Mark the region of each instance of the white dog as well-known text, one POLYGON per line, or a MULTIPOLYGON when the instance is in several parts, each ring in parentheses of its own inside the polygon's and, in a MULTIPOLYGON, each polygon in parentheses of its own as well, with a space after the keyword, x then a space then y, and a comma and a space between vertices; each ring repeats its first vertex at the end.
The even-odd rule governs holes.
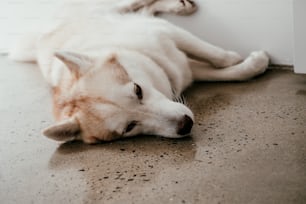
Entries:
POLYGON ((39 65, 43 75, 52 87, 54 100, 54 112, 57 122, 42 132, 48 137, 59 141, 82 140, 86 143, 94 143, 143 134, 158 135, 170 138, 179 138, 190 134, 194 119, 193 113, 188 107, 176 100, 180 96, 181 92, 195 80, 221 81, 236 80, 246 80, 265 71, 269 60, 264 51, 253 52, 245 61, 236 52, 226 51, 201 40, 184 30, 164 20, 154 17, 158 13, 171 13, 183 15, 193 13, 196 9, 196 4, 191 0, 97 0, 93 1, 79 0, 66 5, 61 12, 60 22, 46 32, 37 35, 31 40, 25 41, 14 48, 10 54, 12 59, 22 61, 36 61, 39 65))

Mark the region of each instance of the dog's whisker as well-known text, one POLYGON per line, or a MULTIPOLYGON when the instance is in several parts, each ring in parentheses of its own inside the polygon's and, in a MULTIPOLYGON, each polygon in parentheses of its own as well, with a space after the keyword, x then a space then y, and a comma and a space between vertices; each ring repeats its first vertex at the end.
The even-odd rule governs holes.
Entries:
POLYGON ((173 95, 173 101, 176 102, 186 105, 187 105, 187 101, 184 95, 178 95, 180 96, 173 95))
POLYGON ((181 95, 182 104, 186 104, 186 97, 185 99, 184 95, 181 95))

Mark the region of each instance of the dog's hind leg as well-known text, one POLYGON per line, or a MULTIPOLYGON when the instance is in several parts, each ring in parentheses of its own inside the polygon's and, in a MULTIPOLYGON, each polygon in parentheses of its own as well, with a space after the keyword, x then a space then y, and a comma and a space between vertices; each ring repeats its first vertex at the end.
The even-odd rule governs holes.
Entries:
POLYGON ((194 81, 240 81, 247 80, 251 78, 264 72, 268 66, 269 59, 265 52, 261 51, 257 51, 259 52, 254 52, 247 58, 242 62, 236 65, 230 66, 223 69, 217 69, 209 63, 202 62, 191 59, 189 59, 189 65, 192 71, 194 81))
POLYGON ((147 7, 148 7, 156 1, 158 0, 125 0, 120 2, 119 2, 117 6, 119 12, 122 13, 128 13, 137 12, 146 8, 147 7))
POLYGON ((195 2, 192 0, 158 0, 160 1, 156 1, 147 7, 144 8, 144 11, 151 15, 154 15, 162 13, 170 13, 180 15, 189 15, 193 13, 197 10, 197 6, 195 2))

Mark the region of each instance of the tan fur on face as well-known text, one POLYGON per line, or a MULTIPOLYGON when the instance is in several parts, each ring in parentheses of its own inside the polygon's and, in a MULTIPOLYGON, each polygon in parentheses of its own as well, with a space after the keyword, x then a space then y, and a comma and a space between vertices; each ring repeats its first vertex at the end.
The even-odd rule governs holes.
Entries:
MULTIPOLYGON (((63 77, 62 80, 57 87, 53 87, 53 96, 54 114, 57 119, 60 119, 60 113, 65 109, 69 109, 65 116, 69 117, 73 114, 75 109, 79 109, 79 104, 85 104, 90 102, 93 103, 100 103, 111 104, 115 105, 116 104, 106 99, 102 96, 96 97, 78 96, 76 92, 75 96, 72 96, 70 100, 65 99, 65 93, 70 92, 73 86, 78 83, 78 82, 82 75, 78 75, 76 78, 74 74, 69 77, 63 77)), ((102 66, 103 69, 107 69, 108 72, 112 72, 110 73, 119 84, 125 84, 131 81, 128 74, 124 68, 120 63, 117 58, 116 54, 112 54, 104 63, 102 66)), ((86 75, 89 81, 96 73, 101 71, 99 67, 98 69, 94 70, 86 75)))
POLYGON ((112 54, 108 60, 106 61, 105 65, 108 69, 112 69, 112 70, 116 77, 116 79, 119 83, 124 84, 125 84, 131 81, 128 75, 128 74, 124 68, 120 63, 117 58, 116 54, 112 54))
POLYGON ((81 130, 82 139, 87 143, 95 143, 101 140, 105 141, 112 140, 116 138, 120 137, 120 134, 116 132, 111 132, 104 127, 105 117, 107 116, 99 114, 94 108, 94 104, 99 104, 117 106, 116 104, 104 98, 100 97, 96 97, 80 96, 80 97, 70 100, 62 102, 55 104, 54 109, 57 114, 58 119, 61 120, 68 118, 74 117, 78 119, 81 130))
POLYGON ((62 102, 54 103, 55 107, 56 113, 63 112, 65 112, 61 114, 65 116, 66 117, 70 117, 74 115, 77 112, 81 110, 91 114, 92 115, 97 115, 95 116, 97 119, 101 119, 102 118, 93 112, 88 111, 88 107, 92 104, 98 103, 99 104, 110 104, 116 106, 118 106, 116 104, 102 97, 95 97, 83 96, 79 96, 81 97, 74 98, 74 99, 62 102))
MULTIPOLYGON (((53 96, 54 114, 57 121, 61 121, 70 118, 75 118, 78 120, 81 130, 81 138, 87 143, 95 143, 101 140, 107 141, 119 138, 121 134, 115 131, 110 131, 103 127, 105 122, 105 117, 113 117, 110 114, 106 115, 100 112, 95 109, 96 105, 109 105, 119 107, 116 103, 111 101, 103 96, 101 91, 94 95, 96 96, 87 96, 82 94, 82 89, 79 89, 79 84, 80 80, 90 82, 98 75, 102 72, 106 75, 112 77, 119 84, 125 84, 131 81, 126 71, 117 58, 116 54, 112 54, 108 57, 107 57, 103 64, 90 70, 85 74, 78 77, 74 74, 71 75, 66 72, 66 76, 60 81, 59 86, 53 87, 53 96)), ((85 83, 80 87, 84 87, 85 83)))

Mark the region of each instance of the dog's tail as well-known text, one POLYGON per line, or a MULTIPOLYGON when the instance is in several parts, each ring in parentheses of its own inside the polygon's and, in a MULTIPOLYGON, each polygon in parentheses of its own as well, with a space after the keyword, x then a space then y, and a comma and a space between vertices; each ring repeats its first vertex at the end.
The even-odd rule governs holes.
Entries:
POLYGON ((36 47, 37 41, 40 35, 37 33, 30 33, 28 34, 27 34, 18 40, 16 42, 11 48, 8 53, 9 58, 15 61, 26 62, 36 62, 37 60, 36 47))

